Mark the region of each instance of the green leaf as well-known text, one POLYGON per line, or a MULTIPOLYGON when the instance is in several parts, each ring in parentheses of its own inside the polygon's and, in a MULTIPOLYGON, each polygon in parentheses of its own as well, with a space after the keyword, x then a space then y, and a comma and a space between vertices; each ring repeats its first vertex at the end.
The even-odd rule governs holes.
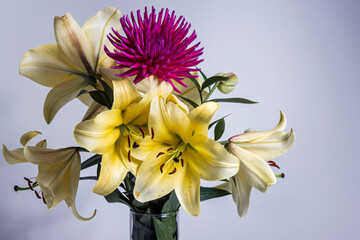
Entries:
POLYGON ((80 77, 84 79, 89 85, 94 86, 96 82, 96 78, 95 78, 91 76, 79 73, 71 73, 68 75, 75 75, 80 77))
MULTIPOLYGON (((160 220, 156 218, 153 218, 157 240, 166 240, 173 239, 174 235, 176 231, 176 225, 175 225, 171 222, 173 221, 165 223, 160 220)), ((176 222, 176 219, 175 220, 176 222)))
POLYGON ((198 82, 195 78, 189 78, 193 83, 198 90, 200 91, 201 88, 198 82))
POLYGON ((113 100, 113 91, 104 80, 100 79, 99 80, 102 85, 104 89, 105 95, 110 103, 111 103, 111 107, 112 106, 113 100))
POLYGON ((198 107, 198 104, 191 100, 180 95, 177 95, 177 96, 186 101, 195 108, 198 107))
POLYGON ((218 82, 227 80, 229 78, 225 77, 219 76, 214 76, 212 77, 211 77, 204 81, 202 85, 202 90, 203 90, 207 87, 213 84, 218 82))
POLYGON ((80 177, 79 180, 98 180, 98 177, 96 176, 86 176, 84 177, 80 177))
POLYGON ((180 204, 177 198, 175 191, 172 191, 169 196, 169 198, 165 203, 162 209, 162 213, 170 213, 175 212, 179 209, 180 205, 180 204))
POLYGON ((232 194, 224 190, 215 188, 205 187, 200 187, 200 201, 204 201, 210 199, 222 197, 227 195, 232 194))
POLYGON ((207 79, 207 78, 205 74, 201 71, 199 71, 202 76, 205 82, 207 79))
POLYGON ((224 132, 225 128, 225 122, 224 118, 220 119, 219 119, 218 123, 216 125, 214 130, 214 134, 215 138, 213 139, 216 141, 221 138, 224 132))
POLYGON ((102 156, 97 154, 93 156, 88 159, 82 163, 81 164, 81 170, 82 170, 97 164, 101 162, 101 160, 102 156))
POLYGON ((255 102, 244 98, 222 98, 218 99, 212 99, 208 101, 219 102, 226 102, 239 103, 252 104, 257 103, 259 102, 255 102))
POLYGON ((112 105, 112 104, 107 98, 104 92, 99 90, 95 91, 90 91, 89 93, 94 100, 99 103, 109 108, 110 110, 112 105))
POLYGON ((133 209, 133 208, 129 202, 129 200, 118 190, 120 189, 115 189, 114 191, 106 196, 104 196, 107 202, 112 203, 122 203, 128 206, 129 208, 133 209))
POLYGON ((224 119, 230 115, 231 115, 231 113, 227 115, 211 123, 208 127, 208 129, 209 129, 219 121, 222 119, 224 119))

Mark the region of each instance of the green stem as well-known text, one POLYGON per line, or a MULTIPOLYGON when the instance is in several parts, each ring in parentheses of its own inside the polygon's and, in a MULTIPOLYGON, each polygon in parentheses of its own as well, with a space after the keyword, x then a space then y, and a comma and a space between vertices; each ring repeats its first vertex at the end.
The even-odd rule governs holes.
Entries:
POLYGON ((230 142, 227 140, 225 141, 220 141, 217 143, 223 144, 221 145, 226 145, 230 142))
POLYGON ((209 98, 213 93, 217 87, 220 83, 221 82, 217 82, 214 86, 210 91, 206 97, 205 96, 204 102, 207 102, 209 98))

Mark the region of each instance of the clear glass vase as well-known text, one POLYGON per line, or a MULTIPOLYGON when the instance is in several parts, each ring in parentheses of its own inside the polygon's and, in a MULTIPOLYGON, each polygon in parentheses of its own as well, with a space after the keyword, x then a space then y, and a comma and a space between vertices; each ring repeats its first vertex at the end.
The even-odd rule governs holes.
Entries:
POLYGON ((130 240, 179 240, 179 212, 168 213, 162 214, 149 214, 137 213, 130 210, 130 240))

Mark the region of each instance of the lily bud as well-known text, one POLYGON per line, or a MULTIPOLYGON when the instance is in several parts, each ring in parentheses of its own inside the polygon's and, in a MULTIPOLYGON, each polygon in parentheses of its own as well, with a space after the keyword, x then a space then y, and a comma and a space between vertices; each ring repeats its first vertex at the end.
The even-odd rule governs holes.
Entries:
POLYGON ((222 80, 218 86, 218 90, 223 93, 226 94, 227 94, 233 91, 238 82, 238 80, 237 76, 233 73, 229 72, 231 73, 218 73, 214 76, 220 76, 228 78, 227 80, 223 81, 222 80))

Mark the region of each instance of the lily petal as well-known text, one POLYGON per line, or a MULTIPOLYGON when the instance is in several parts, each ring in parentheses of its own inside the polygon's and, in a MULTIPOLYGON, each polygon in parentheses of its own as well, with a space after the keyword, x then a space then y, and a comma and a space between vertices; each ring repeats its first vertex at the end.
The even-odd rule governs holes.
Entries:
POLYGON ((68 159, 70 159, 74 157, 72 156, 78 152, 78 151, 76 147, 72 147, 57 149, 38 148, 29 146, 27 145, 24 149, 24 155, 27 160, 35 164, 42 165, 46 165, 48 166, 60 164, 68 159))
POLYGON ((90 151, 94 153, 103 154, 115 143, 118 138, 120 134, 120 129, 118 128, 122 123, 122 119, 120 110, 114 109, 100 113, 95 119, 88 120, 80 123, 75 127, 74 134, 75 141, 80 145, 84 147, 90 151))
POLYGON ((11 151, 4 145, 2 150, 3 156, 7 163, 11 165, 15 165, 14 164, 27 162, 29 161, 25 158, 23 150, 25 149, 21 148, 18 148, 11 151))
MULTIPOLYGON (((121 183, 124 179, 128 171, 123 164, 121 159, 117 151, 116 152, 114 147, 105 153, 102 158, 102 163, 99 178, 92 192, 105 196, 109 194, 115 190, 121 183)), ((119 150, 121 149, 116 149, 119 150)))
POLYGON ((104 50, 104 45, 107 45, 109 47, 110 43, 107 37, 108 33, 112 32, 111 28, 118 29, 120 25, 119 20, 121 17, 121 12, 112 6, 107 8, 103 9, 98 12, 85 23, 82 28, 83 31, 86 35, 89 40, 92 47, 94 63, 93 69, 96 69, 98 63, 103 61, 107 56, 104 50))
POLYGON ((233 143, 242 148, 260 157, 265 161, 271 160, 287 152, 294 143, 295 139, 295 135, 292 129, 291 129, 290 133, 282 132, 277 132, 269 133, 257 140, 251 142, 233 143))
POLYGON ((53 87, 67 80, 72 79, 78 77, 71 73, 80 73, 81 69, 78 68, 71 64, 60 50, 56 44, 45 44, 47 45, 42 45, 34 49, 28 50, 24 55, 21 61, 19 71, 21 75, 25 76, 38 83, 45 86, 49 87, 53 87))
POLYGON ((199 173, 195 172, 197 171, 191 168, 192 167, 187 166, 183 180, 175 189, 176 194, 179 201, 181 205, 187 213, 193 216, 198 216, 200 212, 200 178, 199 173))
POLYGON ((172 191, 176 186, 182 182, 181 179, 183 179, 184 172, 180 167, 174 174, 170 174, 174 169, 173 164, 170 163, 166 164, 162 167, 161 166, 168 160, 169 156, 165 154, 161 155, 157 157, 159 152, 165 152, 169 147, 163 147, 151 153, 139 168, 135 184, 134 193, 135 198, 139 201, 142 202, 150 201, 161 197, 166 195, 172 191))
POLYGON ((262 192, 266 192, 266 191, 271 184, 275 184, 277 181, 275 176, 269 165, 260 157, 233 144, 229 143, 228 147, 231 152, 240 159, 241 163, 240 170, 248 183, 248 184, 262 192))
POLYGON ((40 134, 42 133, 38 131, 30 131, 24 134, 23 135, 20 139, 20 142, 22 146, 28 145, 27 144, 31 139, 40 134))
POLYGON ((238 172, 239 168, 239 160, 233 155, 228 152, 222 145, 215 141, 211 139, 204 137, 204 141, 199 141, 199 143, 188 148, 184 155, 183 159, 189 162, 190 166, 198 171, 200 175, 200 178, 209 181, 215 181, 228 178, 234 176, 238 172))
POLYGON ((237 205, 237 210, 240 217, 246 217, 250 202, 250 196, 252 187, 248 184, 244 176, 243 175, 241 169, 235 176, 230 179, 232 188, 232 196, 234 201, 237 205))
POLYGON ((206 102, 191 111, 188 116, 192 123, 192 124, 191 128, 195 131, 195 135, 199 134, 207 137, 208 135, 208 127, 211 120, 211 119, 217 110, 219 106, 217 103, 213 102, 206 102))
POLYGON ((48 124, 52 121, 58 111, 66 104, 77 97, 83 88, 87 86, 87 83, 81 78, 75 78, 62 83, 54 87, 48 94, 45 101, 43 111, 44 116, 45 120, 48 124))
POLYGON ((128 78, 124 78, 122 79, 117 81, 113 81, 114 93, 114 102, 112 108, 113 109, 119 109, 122 111, 126 109, 131 103, 136 103, 140 101, 141 97, 134 83, 128 78))
POLYGON ((76 21, 74 19, 70 13, 66 13, 64 17, 55 17, 54 22, 54 28, 56 41, 58 46, 68 59, 71 59, 73 64, 80 69, 82 72, 91 74, 95 73, 93 68, 94 64, 94 60, 91 54, 92 47, 87 37, 76 21))

